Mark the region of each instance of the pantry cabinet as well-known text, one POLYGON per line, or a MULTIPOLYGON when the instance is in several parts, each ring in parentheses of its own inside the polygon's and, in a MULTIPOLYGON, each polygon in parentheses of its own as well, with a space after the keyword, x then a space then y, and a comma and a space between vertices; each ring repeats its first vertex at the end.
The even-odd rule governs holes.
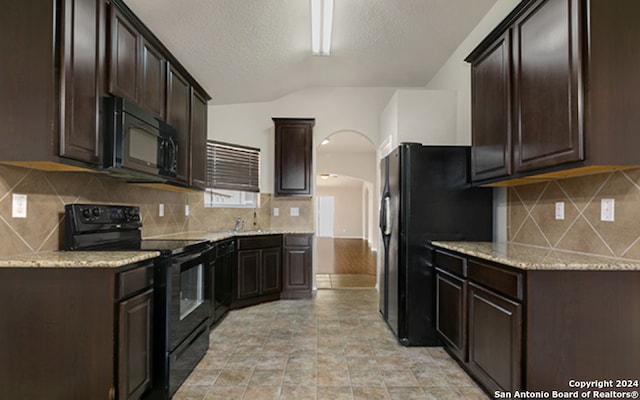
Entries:
POLYGON ((605 0, 523 0, 486 38, 465 60, 471 63, 472 86, 472 179, 476 184, 505 185, 628 168, 640 165, 640 156, 631 149, 640 144, 640 138, 633 134, 640 126, 640 116, 636 111, 640 105, 636 95, 640 89, 640 80, 629 66, 640 62, 640 56, 633 38, 640 36, 640 27, 636 22, 640 16, 640 4, 631 0, 621 0, 613 7, 605 0))

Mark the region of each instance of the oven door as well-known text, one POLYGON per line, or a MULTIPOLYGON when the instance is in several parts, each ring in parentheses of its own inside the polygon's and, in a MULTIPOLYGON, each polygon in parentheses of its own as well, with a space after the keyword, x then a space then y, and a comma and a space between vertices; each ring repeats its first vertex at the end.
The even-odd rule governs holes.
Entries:
POLYGON ((173 257, 170 268, 170 286, 168 295, 171 299, 169 303, 169 351, 171 352, 191 334, 199 326, 205 321, 209 322, 211 302, 209 285, 211 281, 208 265, 208 251, 173 257))

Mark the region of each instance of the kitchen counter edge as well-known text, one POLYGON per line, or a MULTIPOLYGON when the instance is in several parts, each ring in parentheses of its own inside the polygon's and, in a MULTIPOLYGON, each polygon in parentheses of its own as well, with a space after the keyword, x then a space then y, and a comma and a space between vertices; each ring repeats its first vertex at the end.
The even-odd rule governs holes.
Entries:
POLYGON ((507 242, 468 242, 446 241, 432 241, 432 245, 439 248, 453 251, 470 256, 525 270, 614 270, 627 271, 640 270, 640 261, 634 260, 597 256, 507 242))
POLYGON ((117 268, 158 257, 160 253, 156 251, 58 251, 53 252, 47 252, 25 255, 6 257, 0 259, 0 268, 117 268))

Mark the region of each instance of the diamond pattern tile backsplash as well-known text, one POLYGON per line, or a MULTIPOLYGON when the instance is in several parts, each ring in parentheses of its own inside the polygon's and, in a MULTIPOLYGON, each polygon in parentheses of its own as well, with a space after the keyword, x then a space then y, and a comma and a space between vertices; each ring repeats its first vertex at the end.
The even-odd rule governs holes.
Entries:
POLYGON ((640 169, 633 169, 512 187, 508 189, 508 217, 507 236, 509 241, 513 242, 616 258, 640 260, 640 169), (614 222, 601 221, 601 199, 613 199, 615 203, 614 222), (564 220, 555 220, 555 202, 564 202, 564 220))
POLYGON ((216 231, 233 229, 236 217, 240 217, 246 221, 246 229, 289 228, 299 228, 313 230, 313 201, 309 199, 293 201, 300 209, 300 216, 295 218, 272 217, 272 206, 288 201, 272 199, 270 194, 261 194, 259 209, 246 209, 204 208, 202 192, 188 193, 154 189, 126 183, 100 174, 73 172, 51 172, 5 165, 0 165, 0 257, 59 250, 64 245, 64 205, 70 203, 99 203, 136 205, 140 207, 143 219, 143 237, 153 237, 189 231, 216 231), (12 202, 13 194, 27 194, 27 218, 12 218, 12 202), (159 204, 164 204, 164 216, 159 218, 159 204), (188 203, 191 215, 185 217, 185 207, 188 203))

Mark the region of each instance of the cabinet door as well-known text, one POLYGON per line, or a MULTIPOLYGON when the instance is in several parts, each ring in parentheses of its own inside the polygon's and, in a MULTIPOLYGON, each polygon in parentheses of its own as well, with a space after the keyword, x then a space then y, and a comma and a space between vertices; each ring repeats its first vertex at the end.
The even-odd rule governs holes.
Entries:
POLYGON ((260 294, 260 274, 261 254, 259 250, 245 250, 237 252, 237 299, 243 299, 253 297, 260 294))
POLYGON ((141 52, 141 73, 139 89, 139 101, 141 106, 160 119, 164 119, 165 110, 166 66, 166 61, 162 54, 146 41, 142 39, 141 52))
POLYGON ((261 250, 261 294, 277 293, 281 291, 282 285, 282 279, 281 248, 274 248, 272 249, 265 249, 261 250))
POLYGON ((466 298, 467 284, 464 280, 450 274, 444 272, 438 269, 436 280, 436 329, 439 334, 450 351, 458 357, 461 361, 466 362, 467 358, 467 342, 466 327, 467 313, 465 300, 466 298))
POLYGON ((559 164, 583 159, 583 123, 580 73, 581 69, 580 24, 579 17, 581 13, 579 0, 539 0, 530 7, 527 12, 516 21, 513 28, 514 35, 515 131, 514 163, 516 172, 526 171, 555 166, 559 164))
POLYGON ((139 399, 143 392, 151 386, 152 353, 151 349, 152 341, 152 312, 153 290, 149 290, 120 303, 119 308, 118 333, 119 331, 118 352, 118 399, 139 399))
POLYGON ((497 294, 470 283, 469 290, 469 367, 491 393, 497 390, 512 392, 521 389, 521 363, 522 347, 521 326, 522 316, 521 305, 497 294))
POLYGON ((191 104, 191 185, 202 188, 206 188, 207 151, 207 102, 205 98, 194 89, 192 89, 191 104))
POLYGON ((283 287, 283 292, 292 291, 311 291, 311 271, 312 267, 311 262, 311 247, 285 247, 284 250, 283 275, 284 280, 283 287))
POLYGON ((472 181, 507 176, 512 173, 511 140, 511 65, 510 30, 503 35, 472 64, 472 72, 472 181))
POLYGON ((103 85, 104 73, 106 23, 105 22, 106 8, 104 0, 64 0, 63 5, 63 39, 61 43, 62 58, 61 63, 62 70, 60 120, 60 156, 100 165, 102 161, 102 122, 100 114, 104 89, 103 85))
POLYGON ((177 133, 178 156, 177 165, 177 180, 184 182, 188 182, 190 163, 190 153, 189 149, 190 143, 190 100, 191 96, 189 83, 171 64, 168 69, 167 78, 167 102, 166 107, 167 123, 176 129, 177 133))
POLYGON ((110 22, 111 26, 110 44, 109 83, 109 88, 111 93, 127 98, 138 103, 138 83, 140 75, 140 47, 141 35, 131 24, 118 10, 114 4, 111 4, 110 10, 111 14, 110 22))
POLYGON ((306 197, 311 196, 312 140, 312 128, 316 121, 312 119, 300 119, 274 118, 275 126, 275 176, 274 195, 279 196, 299 196, 306 197))

